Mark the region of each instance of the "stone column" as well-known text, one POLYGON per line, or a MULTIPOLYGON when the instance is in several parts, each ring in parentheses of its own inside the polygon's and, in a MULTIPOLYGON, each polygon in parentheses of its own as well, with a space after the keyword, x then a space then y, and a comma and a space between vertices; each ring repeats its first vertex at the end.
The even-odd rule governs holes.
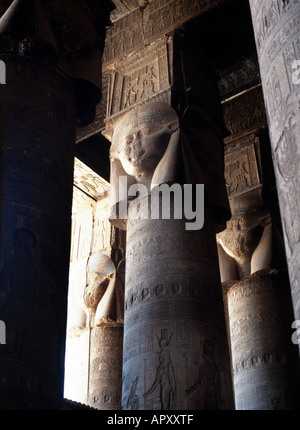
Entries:
MULTIPOLYGON (((122 408, 154 410, 206 409, 213 410, 233 408, 229 359, 215 236, 216 226, 216 210, 206 197, 202 202, 196 189, 197 201, 194 195, 184 196, 184 210, 179 216, 177 210, 182 209, 184 186, 176 183, 179 171, 187 175, 193 159, 191 152, 198 149, 194 145, 197 137, 188 141, 187 129, 180 128, 177 114, 167 103, 153 102, 139 107, 126 114, 115 125, 111 146, 112 198, 111 222, 127 227, 123 369, 122 408), (189 230, 187 208, 193 202, 197 204, 197 217, 192 221, 200 223, 193 230, 189 230), (154 196, 159 184, 167 187, 167 194, 157 201, 154 196), (174 184, 174 200, 168 201, 168 184, 174 184), (140 199, 130 202, 127 216, 127 201, 138 192, 140 199), (159 207, 164 210, 170 208, 170 216, 157 212, 159 207)), ((218 145, 218 139, 207 133, 205 143, 218 145)), ((199 165, 196 169, 200 175, 199 165)))
POLYGON ((293 310, 282 236, 276 222, 276 212, 266 205, 263 196, 270 195, 270 189, 260 173, 260 167, 263 171, 268 167, 261 155, 261 142, 252 138, 245 142, 239 141, 239 145, 228 145, 225 157, 225 177, 228 184, 228 193, 232 216, 225 230, 217 235, 220 268, 231 353, 236 410, 250 410, 295 409, 298 405, 299 396, 298 392, 299 368, 298 350, 291 341, 291 321, 293 321, 293 310))
POLYGON ((70 240, 70 227, 72 194, 74 135, 76 121, 72 82, 59 72, 38 61, 5 57, 7 69, 7 84, 1 88, 1 184, 1 219, 2 223, 1 252, 2 269, 1 276, 1 317, 7 324, 7 344, 1 346, 1 408, 53 408, 62 397, 63 379, 63 347, 65 332, 66 302, 70 240))
POLYGON ((122 378, 123 329, 123 322, 104 321, 99 325, 90 329, 89 368, 88 395, 87 404, 95 408, 102 410, 121 410, 122 378))
POLYGON ((300 93, 299 70, 300 48, 300 2, 296 0, 280 0, 276 1, 266 0, 250 0, 250 4, 257 47, 264 96, 267 113, 273 157, 285 242, 294 309, 296 319, 300 319, 300 269, 299 265, 300 257, 300 205, 298 195, 300 183, 300 171, 299 167, 300 153, 299 139, 300 135, 300 120, 299 99, 300 93))
POLYGON ((129 212, 127 226, 127 260, 125 306, 123 374, 124 379, 122 404, 123 409, 178 410, 182 409, 213 410, 232 409, 231 384, 226 333, 220 284, 213 218, 208 207, 205 213, 205 226, 199 231, 185 231, 185 220, 168 220, 134 219, 135 209, 134 205, 129 212))
POLYGON ((84 291, 84 301, 89 312, 89 365, 88 386, 87 390, 88 394, 87 403, 95 408, 107 410, 116 410, 121 409, 122 363, 124 308, 124 261, 120 262, 117 269, 112 259, 104 254, 95 254, 90 256, 87 267, 87 284, 84 291))
POLYGON ((273 270, 262 270, 234 284, 227 293, 227 299, 229 319, 235 399, 237 410, 290 410, 299 408, 299 379, 298 356, 297 351, 290 338, 290 321, 293 316, 288 277, 286 273, 273 270))
MULTIPOLYGON (((64 349, 66 330, 67 294, 70 248, 72 191, 75 140, 77 95, 74 91, 75 81, 66 72, 70 66, 64 57, 66 46, 63 40, 61 28, 50 26, 50 12, 43 9, 40 1, 29 1, 15 0, 0 20, 0 55, 6 66, 6 85, 1 85, 0 126, 1 152, 1 260, 0 318, 6 322, 7 340, 5 345, 1 345, 0 386, 0 409, 59 409, 63 397, 64 349)), ((70 26, 65 27, 68 33, 74 30, 72 17, 62 16, 66 21, 70 20, 70 26)), ((80 122, 80 110, 77 108, 77 121, 80 122)))
POLYGON ((66 371, 65 386, 65 395, 68 399, 83 403, 100 410, 121 410, 122 374, 122 359, 124 308, 125 240, 123 230, 120 235, 108 220, 109 198, 109 183, 102 178, 76 158, 75 162, 74 181, 73 208, 72 219, 73 223, 68 304, 68 329, 65 367, 66 371))

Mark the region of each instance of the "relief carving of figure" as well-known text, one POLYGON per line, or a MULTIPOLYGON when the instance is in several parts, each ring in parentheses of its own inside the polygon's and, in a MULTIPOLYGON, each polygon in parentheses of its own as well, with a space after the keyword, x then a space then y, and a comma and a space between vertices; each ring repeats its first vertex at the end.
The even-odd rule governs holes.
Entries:
POLYGON ((168 337, 167 330, 162 328, 161 333, 161 338, 158 340, 160 348, 159 359, 159 363, 156 374, 155 379, 150 388, 144 395, 145 398, 149 397, 158 387, 159 390, 159 394, 161 406, 161 410, 171 410, 171 403, 176 397, 176 388, 175 371, 174 367, 168 347, 172 336, 168 337))
POLYGON ((215 338, 205 340, 203 347, 203 356, 204 364, 201 364, 199 368, 199 372, 197 381, 191 387, 186 390, 186 394, 189 395, 194 391, 198 389, 205 380, 206 382, 205 396, 204 405, 204 410, 217 410, 221 409, 222 403, 221 393, 220 388, 220 371, 218 367, 214 358, 215 338))
POLYGON ((132 385, 130 394, 127 401, 127 408, 131 407, 129 408, 132 410, 139 410, 139 398, 137 394, 136 395, 138 380, 139 380, 139 376, 137 376, 133 382, 132 385))

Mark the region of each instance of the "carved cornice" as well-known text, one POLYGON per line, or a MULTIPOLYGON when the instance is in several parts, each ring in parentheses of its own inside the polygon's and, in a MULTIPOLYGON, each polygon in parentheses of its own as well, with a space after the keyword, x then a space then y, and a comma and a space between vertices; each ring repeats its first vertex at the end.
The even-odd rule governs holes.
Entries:
MULTIPOLYGON (((106 43, 103 60, 104 69, 118 59, 132 52, 136 52, 140 48, 169 33, 192 18, 205 12, 214 6, 223 3, 224 0, 153 0, 144 2, 145 6, 133 8, 131 13, 127 14, 117 21, 114 24, 107 32, 106 43)), ((139 0, 129 3, 142 3, 139 0)))

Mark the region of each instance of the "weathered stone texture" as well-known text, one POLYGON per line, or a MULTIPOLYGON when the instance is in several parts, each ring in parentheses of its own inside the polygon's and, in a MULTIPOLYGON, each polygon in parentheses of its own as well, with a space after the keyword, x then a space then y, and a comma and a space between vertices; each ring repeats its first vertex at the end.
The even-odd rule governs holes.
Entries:
POLYGON ((288 278, 286 274, 275 271, 262 270, 234 284, 227 293, 234 387, 237 410, 252 410, 297 409, 299 401, 298 385, 299 375, 298 354, 290 338, 290 323, 293 319, 293 315, 288 278))
POLYGON ((295 315, 298 320, 300 316, 300 286, 299 282, 300 274, 299 270, 300 248, 300 211, 299 200, 297 196, 300 184, 299 171, 300 151, 299 147, 300 129, 300 116, 299 105, 300 85, 293 82, 293 62, 300 59, 300 4, 298 0, 288 1, 280 0, 276 1, 272 0, 258 1, 252 0, 250 3, 253 20, 261 73, 264 96, 267 112, 274 163, 286 249, 295 315))
POLYGON ((122 259, 123 255, 122 250, 123 243, 108 220, 109 206, 109 184, 76 158, 75 163, 72 226, 72 237, 69 282, 67 343, 65 365, 66 369, 65 386, 65 394, 67 398, 85 403, 96 409, 117 410, 121 408, 123 325, 123 301, 124 281, 122 259), (111 275, 111 292, 107 291, 109 286, 109 279, 111 275), (115 290, 119 291, 117 304, 115 300, 117 295, 115 290), (95 315, 102 320, 96 322, 95 315))
POLYGON ((6 57, 8 84, 1 86, 1 110, 0 117, 2 185, 1 198, 1 304, 2 308, 1 317, 7 324, 8 345, 1 345, 1 407, 53 408, 62 397, 64 338, 66 319, 68 272, 69 258, 75 123, 75 110, 71 83, 66 77, 44 64, 30 60, 6 57), (55 127, 60 122, 61 128, 55 127))
POLYGON ((108 410, 121 410, 122 370, 123 342, 123 324, 119 323, 107 322, 91 329, 89 364, 89 368, 88 399, 87 404, 97 409, 108 410))
POLYGON ((219 275, 216 269, 217 259, 213 223, 209 221, 211 217, 207 212, 205 228, 194 232, 186 232, 183 220, 132 220, 129 213, 127 232, 125 318, 123 373, 124 377, 122 405, 124 409, 174 410, 179 409, 232 409, 231 386, 225 325, 219 275))

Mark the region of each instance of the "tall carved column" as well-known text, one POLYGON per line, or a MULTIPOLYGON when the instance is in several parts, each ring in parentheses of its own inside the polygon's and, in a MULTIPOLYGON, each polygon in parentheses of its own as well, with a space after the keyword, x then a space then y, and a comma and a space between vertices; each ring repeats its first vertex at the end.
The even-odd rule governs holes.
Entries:
MULTIPOLYGON (((122 70, 129 85, 119 89, 123 92, 109 106, 113 115, 107 122, 112 128, 111 164, 112 210, 111 221, 121 228, 127 228, 125 298, 122 409, 168 410, 177 409, 233 409, 229 358, 215 238, 216 225, 228 217, 228 203, 224 181, 222 137, 224 133, 213 74, 204 58, 199 58, 191 48, 187 34, 177 33, 174 39, 166 41, 162 39, 148 49, 147 56, 148 65, 142 68, 133 58, 122 70), (181 194, 184 184, 205 184, 204 225, 200 224, 194 232, 187 229, 188 216, 166 219, 162 216, 152 218, 151 201, 157 185, 174 184, 181 194), (126 216, 129 193, 137 189, 142 185, 141 201, 131 202, 126 216), (168 84, 168 51, 173 53, 172 70, 173 88, 168 84), (133 82, 136 83, 135 92, 131 91, 133 82), (176 113, 170 105, 176 106, 176 113), (198 130, 194 124, 201 124, 198 130), (137 79, 139 72, 144 75, 137 79)), ((121 80, 117 70, 115 79, 111 81, 114 88, 118 88, 121 80)), ((204 208, 198 201, 198 216, 204 208)), ((182 204, 177 202, 173 208, 176 212, 182 204)), ((192 204, 193 197, 189 196, 187 205, 192 204)), ((162 197, 161 205, 166 203, 162 197)))
POLYGON ((92 406, 101 409, 108 409, 117 410, 121 408, 122 366, 123 333, 124 303, 124 279, 120 266, 117 274, 117 269, 111 258, 104 254, 94 254, 89 258, 88 265, 88 283, 84 291, 84 301, 89 311, 89 363, 88 396, 87 403, 92 406))
POLYGON ((268 120, 278 192, 285 242, 294 309, 296 319, 300 319, 300 269, 299 265, 300 257, 300 205, 298 195, 300 183, 300 171, 299 167, 300 155, 299 139, 300 135, 300 121, 299 98, 300 94, 299 75, 295 61, 300 59, 300 2, 296 0, 250 0, 250 4, 260 66, 263 90, 268 120))
MULTIPOLYGON (((214 243, 215 232, 210 209, 205 211, 205 226, 199 231, 185 231, 185 220, 164 220, 134 219, 136 207, 133 205, 128 215, 127 230, 127 260, 125 306, 123 374, 124 379, 122 403, 123 409, 178 410, 182 409, 215 410, 232 408, 231 383, 222 299, 220 293, 220 284, 217 266, 217 255, 214 243)), ((142 212, 141 216, 149 214, 142 212)))
MULTIPOLYGON (((259 166, 262 166, 261 148, 259 140, 250 135, 243 143, 241 139, 228 145, 225 157, 225 176, 227 181, 232 217, 227 223, 227 229, 217 235, 221 274, 227 318, 228 332, 230 342, 236 409, 241 410, 249 410, 296 409, 299 405, 299 366, 298 351, 291 341, 291 323, 294 317, 282 238, 276 226, 275 213, 273 218, 262 197, 269 192, 262 192, 261 173, 259 166)), ((267 168, 265 163, 261 169, 267 168)))
MULTIPOLYGON (((81 87, 94 88, 98 98, 100 93, 90 76, 83 76, 76 67, 82 59, 80 47, 67 45, 77 33, 76 41, 82 37, 77 32, 76 14, 68 13, 66 9, 56 10, 56 2, 48 2, 46 11, 39 0, 15 0, 0 20, 0 58, 6 65, 6 84, 0 87, 1 191, 1 259, 0 318, 5 321, 7 330, 7 343, 1 346, 0 357, 0 407, 4 409, 58 409, 63 396, 63 376, 66 323, 68 275, 70 254, 71 214, 76 118, 78 124, 87 122, 87 113, 93 109, 96 100, 83 100, 81 87), (78 109, 83 103, 84 111, 78 109)), ((91 37, 88 42, 101 60, 101 50, 94 42, 101 39, 94 26, 94 12, 83 2, 76 5, 91 37)), ((83 45, 88 41, 83 39, 79 43, 83 45)), ((96 62, 89 65, 94 68, 96 62)))
POLYGON ((289 292, 289 283, 286 273, 273 270, 261 270, 232 285, 227 294, 229 322, 236 407, 237 410, 290 410, 299 408, 299 374, 297 350, 291 341, 290 328, 290 321, 293 316, 291 300, 289 292))

